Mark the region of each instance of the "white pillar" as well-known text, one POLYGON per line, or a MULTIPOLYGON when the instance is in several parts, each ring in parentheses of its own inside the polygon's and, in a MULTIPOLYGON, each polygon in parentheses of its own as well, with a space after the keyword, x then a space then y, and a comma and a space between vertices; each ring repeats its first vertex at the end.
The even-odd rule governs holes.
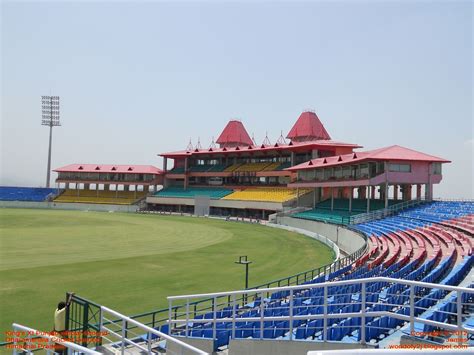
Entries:
POLYGON ((352 210, 352 202, 353 188, 351 187, 350 186, 349 202, 349 212, 353 211, 352 210))
POLYGON ((331 194, 331 211, 333 211, 334 207, 334 196, 333 189, 334 189, 332 186, 330 190, 331 194))
POLYGON ((367 195, 366 193, 367 203, 367 213, 370 212, 370 185, 366 187, 367 191, 367 195))

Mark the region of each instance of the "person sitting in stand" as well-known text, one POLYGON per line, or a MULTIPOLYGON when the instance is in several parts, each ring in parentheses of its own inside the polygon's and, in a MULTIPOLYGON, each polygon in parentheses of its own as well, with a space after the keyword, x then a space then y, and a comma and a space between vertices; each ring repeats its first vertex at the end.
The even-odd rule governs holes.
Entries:
MULTIPOLYGON (((54 333, 60 338, 67 338, 66 333, 66 311, 70 305, 74 293, 70 293, 68 298, 66 302, 62 301, 58 303, 57 308, 54 313, 54 333)), ((56 343, 55 346, 55 352, 59 354, 64 354, 66 351, 66 347, 60 344, 56 343)))

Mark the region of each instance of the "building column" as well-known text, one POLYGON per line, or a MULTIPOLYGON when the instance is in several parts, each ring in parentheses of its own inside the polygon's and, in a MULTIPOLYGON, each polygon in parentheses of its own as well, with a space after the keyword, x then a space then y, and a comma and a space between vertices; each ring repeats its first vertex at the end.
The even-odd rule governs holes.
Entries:
POLYGON ((371 199, 375 199, 376 186, 372 186, 370 192, 370 197, 371 199))
POLYGON ((317 194, 316 189, 315 187, 313 190, 313 209, 315 208, 316 204, 316 192, 317 194))
POLYGON ((138 185, 134 185, 134 199, 138 198, 137 197, 137 191, 138 185))
POLYGON ((407 199, 408 201, 412 199, 412 186, 411 184, 407 184, 407 188, 406 186, 407 192, 407 199))
POLYGON ((430 183, 426 184, 425 185, 425 199, 428 200, 432 200, 433 193, 432 188, 433 190, 433 185, 430 183))
POLYGON ((167 172, 167 157, 164 157, 163 160, 163 171, 166 172, 167 172))
POLYGON ((116 198, 118 198, 118 184, 115 185, 116 198))
POLYGON ((331 198, 331 211, 335 210, 334 209, 334 188, 332 187, 330 188, 331 198))
POLYGON ((300 203, 300 199, 299 188, 297 188, 297 207, 299 207, 300 203))
POLYGON ((290 162, 291 166, 294 166, 295 165, 294 160, 294 152, 291 152, 290 158, 290 162))
POLYGON ((184 173, 186 174, 188 171, 188 159, 186 156, 184 166, 184 173))
POLYGON ((369 193, 371 185, 370 187, 370 185, 366 187, 367 197, 367 213, 370 212, 370 195, 369 193))
POLYGON ((398 200, 398 185, 396 184, 392 186, 394 186, 394 200, 398 200))
POLYGON ((421 192, 422 186, 421 184, 417 184, 416 187, 416 196, 417 200, 421 200, 421 192))
POLYGON ((353 188, 351 187, 350 186, 349 202, 349 212, 352 212, 352 204, 353 192, 353 188))
POLYGON ((384 189, 384 202, 385 202, 384 206, 386 206, 383 208, 387 209, 388 207, 388 198, 389 186, 388 181, 386 184, 385 182, 384 189))

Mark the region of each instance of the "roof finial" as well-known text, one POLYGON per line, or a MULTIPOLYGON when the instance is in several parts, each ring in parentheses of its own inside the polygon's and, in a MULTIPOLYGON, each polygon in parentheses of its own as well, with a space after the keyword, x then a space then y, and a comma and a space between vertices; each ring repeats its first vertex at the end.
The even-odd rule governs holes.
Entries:
POLYGON ((210 144, 209 148, 215 149, 216 147, 215 141, 214 140, 214 136, 212 136, 212 140, 210 144))
POLYGON ((282 144, 286 145, 287 144, 285 139, 283 135, 283 130, 281 130, 281 134, 277 141, 278 144, 282 144))
POLYGON ((186 148, 187 151, 192 151, 193 149, 193 147, 192 142, 190 137, 189 142, 186 148))
POLYGON ((271 144, 271 143, 268 137, 268 133, 266 130, 266 135, 264 140, 263 141, 262 145, 266 146, 270 146, 271 144))
POLYGON ((198 137, 198 139, 197 144, 195 148, 199 150, 203 149, 202 148, 200 141, 200 137, 198 137))

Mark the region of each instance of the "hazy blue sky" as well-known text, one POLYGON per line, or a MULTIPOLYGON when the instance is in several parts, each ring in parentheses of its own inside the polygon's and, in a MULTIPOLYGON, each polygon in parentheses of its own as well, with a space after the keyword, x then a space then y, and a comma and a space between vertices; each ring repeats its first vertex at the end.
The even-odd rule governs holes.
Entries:
POLYGON ((157 153, 185 148, 190 137, 206 146, 218 135, 229 119, 239 117, 259 144, 267 132, 274 143, 282 130, 286 134, 303 109, 314 109, 334 139, 358 143, 369 149, 398 144, 452 160, 444 169, 444 181, 434 189, 437 197, 473 197, 473 119, 472 115, 473 5, 471 1, 429 2, 270 2, 131 2, 2 2, 2 85, 1 184, 39 186, 44 184, 46 170, 48 129, 41 126, 40 95, 61 95, 62 126, 54 130, 53 167, 74 163, 126 163, 162 165, 157 153))

